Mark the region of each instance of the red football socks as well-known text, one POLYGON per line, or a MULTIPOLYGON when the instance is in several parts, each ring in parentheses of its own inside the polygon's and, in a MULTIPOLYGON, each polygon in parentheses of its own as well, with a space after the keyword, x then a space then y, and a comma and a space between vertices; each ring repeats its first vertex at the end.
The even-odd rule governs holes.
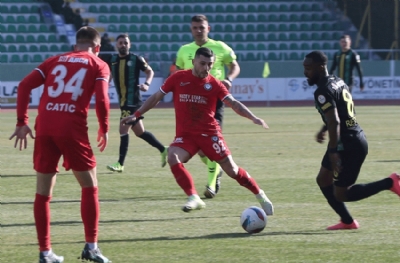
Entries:
POLYGON ((81 201, 81 215, 84 227, 85 235, 85 241, 89 243, 93 243, 97 242, 98 236, 99 209, 98 192, 98 187, 89 187, 85 188, 82 188, 81 201))
POLYGON ((197 195, 197 191, 195 189, 194 183, 192 177, 182 163, 179 163, 172 166, 171 169, 176 181, 186 194, 188 196, 195 194, 197 195))
POLYGON ((39 251, 48 251, 51 249, 50 234, 50 204, 51 196, 45 196, 38 194, 36 194, 34 202, 34 216, 37 235, 39 246, 39 251))
POLYGON ((243 168, 239 167, 238 173, 236 178, 235 178, 238 183, 242 186, 248 189, 254 194, 259 194, 260 190, 260 189, 257 183, 256 182, 243 168))

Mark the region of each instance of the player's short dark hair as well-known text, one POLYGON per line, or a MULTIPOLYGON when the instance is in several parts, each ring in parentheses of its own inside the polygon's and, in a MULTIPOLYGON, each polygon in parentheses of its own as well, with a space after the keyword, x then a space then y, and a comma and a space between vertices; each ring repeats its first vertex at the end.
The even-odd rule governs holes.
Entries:
POLYGON ((124 38, 128 38, 129 40, 129 35, 125 33, 118 35, 116 39, 117 42, 119 40, 117 39, 124 38))
POLYGON ((201 47, 196 50, 195 57, 197 57, 201 55, 208 58, 214 57, 214 54, 212 50, 206 47, 201 47))
POLYGON ((342 35, 340 39, 347 39, 345 38, 351 39, 350 36, 351 35, 345 34, 343 35, 342 35))
POLYGON ((202 14, 198 14, 196 15, 191 18, 191 22, 200 22, 207 21, 208 23, 208 20, 206 16, 202 14))
POLYGON ((86 44, 99 45, 101 41, 101 38, 99 33, 95 28, 88 26, 83 26, 85 27, 81 27, 76 33, 76 43, 79 44, 86 44))
POLYGON ((327 65, 328 58, 327 57, 322 51, 313 51, 311 52, 304 57, 309 58, 313 60, 313 62, 319 63, 325 65, 327 65))

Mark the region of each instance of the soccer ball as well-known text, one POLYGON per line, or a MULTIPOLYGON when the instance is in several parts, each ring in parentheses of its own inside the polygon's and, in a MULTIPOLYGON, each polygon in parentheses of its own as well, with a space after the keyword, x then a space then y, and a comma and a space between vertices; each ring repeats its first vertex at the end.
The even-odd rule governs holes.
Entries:
POLYGON ((267 216, 264 211, 264 210, 260 208, 255 206, 252 206, 247 208, 242 212, 240 220, 241 225, 244 230, 251 234, 261 232, 265 227, 267 223, 267 216))

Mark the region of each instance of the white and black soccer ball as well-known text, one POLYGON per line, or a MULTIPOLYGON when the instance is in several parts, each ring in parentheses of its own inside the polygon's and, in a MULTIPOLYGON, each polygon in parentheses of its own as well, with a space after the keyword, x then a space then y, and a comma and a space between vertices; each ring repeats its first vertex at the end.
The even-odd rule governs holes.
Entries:
POLYGON ((250 234, 257 233, 261 232, 265 227, 267 223, 267 216, 263 209, 260 208, 256 206, 252 206, 247 208, 242 212, 240 220, 241 225, 244 230, 250 234))

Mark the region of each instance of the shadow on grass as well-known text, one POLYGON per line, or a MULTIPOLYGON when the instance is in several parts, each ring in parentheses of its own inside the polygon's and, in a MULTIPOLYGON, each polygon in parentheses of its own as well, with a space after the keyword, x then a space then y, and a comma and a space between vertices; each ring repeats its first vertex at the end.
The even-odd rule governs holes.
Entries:
POLYGON ((377 160, 379 161, 375 161, 378 162, 387 163, 391 163, 400 162, 400 160, 377 160))
MULTIPOLYGON (((144 238, 120 239, 111 240, 107 239, 102 239, 99 241, 101 244, 108 243, 113 243, 136 242, 143 242, 166 241, 175 241, 198 240, 208 239, 212 240, 215 239, 246 238, 266 237, 271 236, 286 236, 309 235, 311 236, 316 235, 325 235, 340 234, 339 232, 322 230, 300 230, 298 231, 293 231, 271 232, 264 232, 256 234, 249 234, 244 232, 228 233, 217 233, 208 235, 198 236, 181 236, 177 237, 169 236, 163 236, 144 238)), ((69 242, 51 242, 54 244, 80 244, 84 241, 71 241, 69 242)), ((25 244, 23 245, 37 246, 37 243, 31 243, 29 244, 25 244)), ((355 233, 358 231, 349 231, 345 233, 355 233)), ((181 218, 178 219, 181 220, 181 218)))

